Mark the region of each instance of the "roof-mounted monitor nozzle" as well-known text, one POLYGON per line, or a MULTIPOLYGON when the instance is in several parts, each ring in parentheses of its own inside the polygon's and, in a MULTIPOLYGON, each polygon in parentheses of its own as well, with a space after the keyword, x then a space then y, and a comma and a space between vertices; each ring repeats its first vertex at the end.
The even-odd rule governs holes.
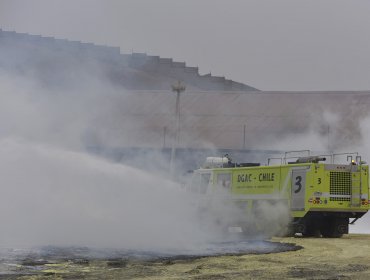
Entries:
POLYGON ((325 157, 315 156, 310 156, 306 157, 301 157, 296 160, 296 163, 319 163, 321 161, 326 161, 326 158, 325 157))

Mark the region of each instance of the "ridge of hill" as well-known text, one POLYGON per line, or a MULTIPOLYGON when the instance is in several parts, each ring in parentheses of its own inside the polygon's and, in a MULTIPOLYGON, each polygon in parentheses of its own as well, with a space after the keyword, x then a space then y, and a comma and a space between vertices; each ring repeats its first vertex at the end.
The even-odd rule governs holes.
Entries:
POLYGON ((99 72, 99 77, 106 78, 118 86, 132 90, 169 90, 174 81, 180 80, 184 82, 189 90, 213 91, 217 90, 228 91, 259 91, 255 88, 229 79, 209 74, 200 75, 198 67, 187 66, 185 62, 178 62, 170 58, 164 58, 143 53, 121 54, 119 47, 113 47, 60 39, 10 31, 0 30, 0 69, 26 75, 30 75, 37 78, 50 86, 64 85, 70 83, 79 83, 75 80, 76 74, 90 75, 92 71, 99 72))

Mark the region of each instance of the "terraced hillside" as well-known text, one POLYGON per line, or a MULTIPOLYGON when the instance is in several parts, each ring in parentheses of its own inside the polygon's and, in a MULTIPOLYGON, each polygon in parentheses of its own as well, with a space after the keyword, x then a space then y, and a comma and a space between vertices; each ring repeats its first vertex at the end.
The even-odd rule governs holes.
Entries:
POLYGON ((189 67, 183 62, 177 62, 170 58, 162 58, 158 56, 151 56, 143 53, 121 54, 120 48, 116 47, 101 46, 90 43, 84 43, 77 41, 72 41, 6 31, 0 30, 0 70, 23 75, 41 80, 48 86, 57 87, 67 84, 71 85, 80 83, 83 75, 92 77, 97 75, 102 79, 106 79, 119 87, 138 90, 169 90, 174 81, 181 80, 186 83, 188 89, 201 90, 211 90, 250 91, 256 89, 247 85, 224 78, 210 75, 212 74, 200 75, 197 67, 189 67))

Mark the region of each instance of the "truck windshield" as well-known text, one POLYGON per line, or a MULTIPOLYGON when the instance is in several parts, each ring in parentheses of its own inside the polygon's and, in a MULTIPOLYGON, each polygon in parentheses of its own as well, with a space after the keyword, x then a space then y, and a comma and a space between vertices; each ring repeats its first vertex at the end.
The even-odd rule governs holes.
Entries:
POLYGON ((208 191, 207 190, 211 176, 211 173, 194 173, 190 182, 188 190, 195 193, 200 193, 204 194, 208 191))

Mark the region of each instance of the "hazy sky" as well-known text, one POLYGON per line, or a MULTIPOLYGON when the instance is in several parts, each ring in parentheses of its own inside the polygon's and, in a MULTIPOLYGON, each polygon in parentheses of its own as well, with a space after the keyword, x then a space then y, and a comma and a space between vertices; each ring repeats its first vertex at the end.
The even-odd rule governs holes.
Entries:
POLYGON ((201 74, 210 73, 236 80, 264 90, 370 90, 370 0, 230 0, 226 1, 206 0, 34 0, 0 0, 0 29, 17 31, 121 47, 121 53, 142 52, 163 57, 171 57, 178 61, 184 61, 190 66, 199 66, 201 74))

